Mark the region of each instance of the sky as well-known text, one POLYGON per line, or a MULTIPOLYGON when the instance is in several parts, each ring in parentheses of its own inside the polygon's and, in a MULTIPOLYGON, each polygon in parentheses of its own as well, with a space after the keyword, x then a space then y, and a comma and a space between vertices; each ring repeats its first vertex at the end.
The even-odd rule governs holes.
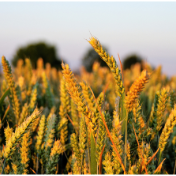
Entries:
POLYGON ((169 76, 176 75, 176 2, 0 2, 0 56, 4 56, 10 61, 18 48, 34 42, 43 41, 56 46, 58 56, 59 56, 69 64, 72 70, 76 70, 80 67, 82 58, 91 47, 87 40, 93 35, 108 49, 110 55, 114 56, 118 63, 117 53, 119 53, 121 60, 131 54, 137 54, 154 66, 162 65, 163 72, 169 76))

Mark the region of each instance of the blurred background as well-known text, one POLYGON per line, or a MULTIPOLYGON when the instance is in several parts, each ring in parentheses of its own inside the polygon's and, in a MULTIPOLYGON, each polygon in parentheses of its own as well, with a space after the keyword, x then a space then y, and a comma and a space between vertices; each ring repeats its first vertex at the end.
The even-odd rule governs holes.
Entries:
POLYGON ((96 54, 92 49, 87 40, 93 35, 97 38, 106 49, 110 55, 113 55, 119 65, 118 53, 123 63, 123 61, 131 57, 137 60, 141 59, 147 61, 154 67, 162 64, 162 71, 169 76, 176 74, 175 64, 176 66, 176 2, 0 2, 0 56, 4 56, 15 66, 18 59, 28 57, 33 61, 32 63, 35 68, 35 62, 39 57, 43 58, 44 62, 51 62, 51 65, 60 68, 60 64, 62 60, 68 63, 73 71, 77 71, 83 64, 90 72, 93 61, 98 59, 96 54))

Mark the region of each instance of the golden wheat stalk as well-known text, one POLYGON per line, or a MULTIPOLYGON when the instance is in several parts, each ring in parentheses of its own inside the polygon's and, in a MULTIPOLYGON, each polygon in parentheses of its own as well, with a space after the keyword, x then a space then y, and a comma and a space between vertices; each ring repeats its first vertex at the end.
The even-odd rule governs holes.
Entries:
POLYGON ((61 104, 63 107, 66 113, 69 113, 70 111, 70 103, 69 96, 66 89, 66 82, 64 78, 63 76, 60 82, 60 98, 61 104))
POLYGON ((13 132, 13 128, 10 128, 9 125, 5 128, 4 132, 5 134, 6 144, 7 144, 9 139, 11 138, 13 132))
POLYGON ((161 91, 161 92, 158 98, 158 103, 156 115, 157 115, 157 122, 156 131, 157 131, 159 132, 162 127, 163 119, 163 115, 165 110, 166 110, 167 101, 168 97, 167 99, 168 95, 167 91, 164 87, 161 91))
POLYGON ((103 162, 105 172, 107 173, 105 174, 112 174, 110 175, 114 174, 113 164, 112 159, 112 157, 109 151, 105 154, 105 158, 103 162))
POLYGON ((17 173, 18 168, 16 164, 12 163, 12 167, 14 174, 18 174, 17 173))
MULTIPOLYGON (((67 118, 64 118, 65 120, 64 126, 62 128, 60 132, 60 140, 62 145, 65 146, 66 143, 68 139, 68 122, 67 118)), ((65 147, 64 149, 66 150, 65 147)))
POLYGON ((20 151, 21 151, 21 163, 23 166, 23 174, 27 174, 28 173, 27 166, 28 168, 28 163, 30 159, 29 156, 29 149, 30 151, 29 146, 30 144, 29 139, 30 135, 30 131, 26 133, 25 133, 22 139, 20 151))
POLYGON ((35 119, 37 119, 38 115, 39 115, 39 111, 36 109, 35 109, 31 116, 28 117, 20 126, 16 128, 15 133, 13 133, 6 146, 4 150, 4 156, 6 159, 10 159, 10 157, 9 157, 12 153, 13 152, 17 142, 18 142, 18 141, 23 135, 30 126, 35 119))
POLYGON ((86 121, 88 124, 88 122, 92 115, 89 110, 87 106, 81 93, 80 88, 77 83, 76 80, 76 79, 73 74, 71 70, 70 69, 68 64, 63 64, 62 62, 62 66, 63 70, 62 72, 66 82, 66 88, 69 94, 73 100, 74 102, 77 106, 77 110, 81 113, 86 117, 86 121))
POLYGON ((88 41, 94 49, 106 63, 109 67, 114 77, 119 90, 118 89, 117 93, 121 97, 124 92, 124 87, 123 85, 121 73, 119 69, 113 56, 110 57, 103 48, 99 41, 93 37, 91 37, 89 41, 88 41))
POLYGON ((73 133, 70 138, 71 142, 71 147, 72 145, 73 150, 76 160, 78 168, 79 171, 81 168, 81 156, 79 147, 76 135, 77 134, 73 133))
POLYGON ((35 107, 35 106, 37 99, 37 93, 38 95, 37 90, 37 84, 36 84, 32 91, 29 105, 30 111, 31 113, 35 107))
POLYGON ((46 127, 45 122, 46 120, 45 115, 42 115, 41 119, 40 120, 38 132, 36 146, 37 151, 39 152, 40 149, 43 141, 44 139, 45 125, 46 127))
POLYGON ((96 99, 95 98, 94 94, 93 93, 91 89, 92 94, 94 97, 98 110, 100 114, 105 127, 109 137, 111 141, 115 152, 117 156, 118 160, 121 165, 122 168, 124 172, 124 174, 126 174, 126 170, 124 165, 122 161, 122 159, 119 153, 113 140, 110 132, 107 125, 102 112, 101 111, 101 110, 98 104, 96 99))
POLYGON ((60 141, 58 140, 54 142, 53 147, 51 150, 50 156, 46 166, 46 174, 54 174, 56 170, 56 166, 58 162, 59 158, 59 156, 63 151, 63 149, 60 141))
POLYGON ((144 70, 141 74, 141 76, 134 82, 130 88, 131 89, 127 92, 127 96, 125 98, 125 104, 126 108, 128 111, 132 111, 133 107, 134 109, 135 103, 135 102, 140 92, 141 92, 149 78, 149 76, 146 70, 144 70))
MULTIPOLYGON (((113 116, 113 128, 111 133, 112 137, 113 140, 121 157, 122 157, 123 153, 123 148, 124 144, 122 140, 121 127, 122 127, 121 123, 122 125, 122 121, 120 121, 119 116, 116 111, 114 111, 113 116)), ((122 168, 118 159, 118 157, 115 152, 114 147, 112 152, 113 160, 115 174, 120 174, 120 173, 122 170, 122 168)))
POLYGON ((173 130, 173 129, 176 124, 176 106, 175 104, 174 108, 170 114, 169 117, 166 122, 163 130, 160 136, 159 142, 160 154, 161 154, 164 149, 168 139, 173 130))
POLYGON ((5 78, 7 81, 8 85, 10 89, 11 96, 10 98, 12 102, 12 107, 14 111, 15 117, 16 115, 17 122, 20 116, 20 105, 19 101, 15 87, 15 85, 12 74, 10 65, 9 64, 9 63, 4 56, 2 56, 2 60, 3 70, 5 78))
POLYGON ((29 113, 29 107, 27 103, 25 103, 22 108, 22 113, 21 111, 19 122, 18 120, 18 125, 20 125, 25 119, 28 115, 29 113))
MULTIPOLYGON (((85 99, 87 103, 89 108, 91 111, 92 116, 89 123, 91 127, 94 139, 97 137, 98 121, 98 120, 100 116, 94 100, 94 97, 92 95, 91 89, 86 83, 82 82, 80 84, 82 88, 82 92, 85 99)), ((102 98, 100 96, 99 100, 101 101, 102 98)))

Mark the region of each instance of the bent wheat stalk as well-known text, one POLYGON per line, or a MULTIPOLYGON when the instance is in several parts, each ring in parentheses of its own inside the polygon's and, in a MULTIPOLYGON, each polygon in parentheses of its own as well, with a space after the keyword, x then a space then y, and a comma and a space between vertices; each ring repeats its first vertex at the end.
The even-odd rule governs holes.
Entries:
POLYGON ((9 139, 7 144, 4 150, 4 156, 6 159, 10 159, 10 157, 9 157, 12 152, 14 151, 14 147, 15 147, 17 142, 23 135, 28 129, 32 123, 33 122, 36 120, 40 112, 36 109, 32 114, 32 115, 27 118, 26 121, 23 122, 20 126, 16 128, 15 133, 13 133, 10 139, 9 139))
POLYGON ((88 41, 94 49, 106 63, 109 67, 115 79, 115 81, 117 85, 119 90, 117 92, 118 96, 119 94, 121 97, 124 92, 124 88, 121 76, 121 73, 116 63, 116 61, 113 56, 110 57, 103 48, 99 41, 93 37, 91 37, 89 41, 88 41))

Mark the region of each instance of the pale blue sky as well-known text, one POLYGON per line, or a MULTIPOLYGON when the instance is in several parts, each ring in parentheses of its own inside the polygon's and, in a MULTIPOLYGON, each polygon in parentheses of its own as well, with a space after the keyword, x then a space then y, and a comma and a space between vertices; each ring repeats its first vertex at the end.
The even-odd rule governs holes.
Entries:
POLYGON ((89 39, 91 36, 89 32, 93 35, 98 38, 101 43, 108 48, 109 53, 115 57, 118 60, 117 54, 118 52, 122 60, 126 56, 132 53, 137 53, 147 60, 147 61, 155 66, 162 64, 163 66, 163 71, 169 75, 176 74, 176 2, 0 2, 0 56, 4 55, 9 60, 10 60, 19 46, 22 46, 32 42, 45 41, 56 46, 59 55, 69 63, 71 68, 75 69, 79 67, 81 63, 81 59, 85 53, 91 46, 85 39, 89 39))

